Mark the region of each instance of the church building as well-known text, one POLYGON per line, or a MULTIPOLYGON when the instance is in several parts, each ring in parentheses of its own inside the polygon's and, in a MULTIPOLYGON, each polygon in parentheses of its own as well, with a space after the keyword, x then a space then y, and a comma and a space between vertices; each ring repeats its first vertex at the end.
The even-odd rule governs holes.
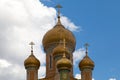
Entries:
MULTIPOLYGON (((30 43, 31 47, 31 55, 24 61, 24 65, 26 70, 26 80, 79 80, 75 78, 74 79, 73 72, 73 52, 75 51, 76 41, 75 37, 72 32, 64 27, 61 22, 60 17, 60 13, 59 9, 62 6, 58 5, 58 20, 55 26, 45 34, 42 41, 44 50, 46 54, 46 74, 45 78, 39 79, 38 76, 38 70, 40 67, 40 61, 34 56, 33 47, 34 43, 32 42, 30 43)), ((84 58, 79 62, 78 68, 80 69, 81 73, 81 80, 92 80, 92 71, 94 68, 94 63, 90 58, 88 55, 88 50, 87 48, 88 44, 86 44, 86 54, 84 58)))

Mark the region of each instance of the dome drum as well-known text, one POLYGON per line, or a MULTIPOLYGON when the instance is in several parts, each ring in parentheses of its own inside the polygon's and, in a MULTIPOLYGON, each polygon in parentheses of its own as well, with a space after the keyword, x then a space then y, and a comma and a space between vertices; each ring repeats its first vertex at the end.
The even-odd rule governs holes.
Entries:
POLYGON ((62 67, 57 69, 59 70, 57 71, 66 70, 71 71, 71 68, 66 67, 62 67))
POLYGON ((94 68, 90 66, 83 66, 85 67, 80 67, 80 69, 81 71, 85 69, 86 71, 86 69, 93 70, 94 68))
POLYGON ((27 65, 26 64, 25 69, 39 69, 39 66, 37 66, 33 64, 32 65, 30 64, 31 65, 27 65))

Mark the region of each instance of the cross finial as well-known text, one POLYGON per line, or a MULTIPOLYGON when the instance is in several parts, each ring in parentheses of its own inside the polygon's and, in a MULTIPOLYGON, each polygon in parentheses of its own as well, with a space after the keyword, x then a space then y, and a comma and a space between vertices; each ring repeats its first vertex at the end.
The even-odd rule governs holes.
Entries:
POLYGON ((87 43, 85 43, 86 52, 86 56, 88 54, 88 50, 89 44, 87 43))
POLYGON ((64 50, 66 46, 66 44, 65 46, 66 42, 64 38, 63 40, 64 50))
POLYGON ((35 45, 34 42, 30 42, 29 45, 31 45, 31 54, 33 54, 33 45, 35 45))
POLYGON ((66 54, 64 52, 63 57, 64 58, 66 58, 66 54))
POLYGON ((54 7, 58 9, 58 17, 60 17, 60 8, 61 8, 63 7, 59 4, 54 7))
MULTIPOLYGON (((64 37, 63 42, 64 50, 66 46, 66 42, 64 37)), ((64 51, 63 57, 67 57, 66 56, 64 51)))

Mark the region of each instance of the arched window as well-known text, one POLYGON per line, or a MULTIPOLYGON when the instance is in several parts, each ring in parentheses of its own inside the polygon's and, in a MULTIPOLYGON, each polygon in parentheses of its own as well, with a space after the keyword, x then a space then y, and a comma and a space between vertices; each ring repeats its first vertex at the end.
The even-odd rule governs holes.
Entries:
POLYGON ((48 67, 52 68, 52 58, 51 54, 49 59, 51 59, 49 61, 51 62, 49 64, 51 65, 48 67))

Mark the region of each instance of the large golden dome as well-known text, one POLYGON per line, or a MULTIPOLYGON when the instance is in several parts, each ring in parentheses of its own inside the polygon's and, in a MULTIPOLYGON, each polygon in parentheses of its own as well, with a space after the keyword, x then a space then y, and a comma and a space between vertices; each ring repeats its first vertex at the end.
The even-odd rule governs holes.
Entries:
POLYGON ((32 54, 24 61, 24 64, 25 68, 32 66, 36 66, 38 69, 40 65, 40 61, 32 54))
POLYGON ((58 21, 56 25, 55 25, 53 29, 49 30, 45 35, 42 42, 43 42, 44 49, 48 48, 49 46, 49 44, 54 43, 60 43, 58 42, 64 38, 69 46, 72 48, 75 48, 76 41, 74 36, 71 31, 70 31, 66 29, 65 28, 61 23, 60 21, 60 17, 58 17, 58 21))
POLYGON ((64 56, 63 57, 63 58, 59 60, 58 60, 56 64, 58 69, 69 69, 73 66, 72 65, 71 61, 64 56))
POLYGON ((81 61, 79 64, 79 68, 82 69, 85 67, 86 69, 86 67, 91 68, 93 69, 94 67, 94 63, 88 56, 87 54, 81 61))

